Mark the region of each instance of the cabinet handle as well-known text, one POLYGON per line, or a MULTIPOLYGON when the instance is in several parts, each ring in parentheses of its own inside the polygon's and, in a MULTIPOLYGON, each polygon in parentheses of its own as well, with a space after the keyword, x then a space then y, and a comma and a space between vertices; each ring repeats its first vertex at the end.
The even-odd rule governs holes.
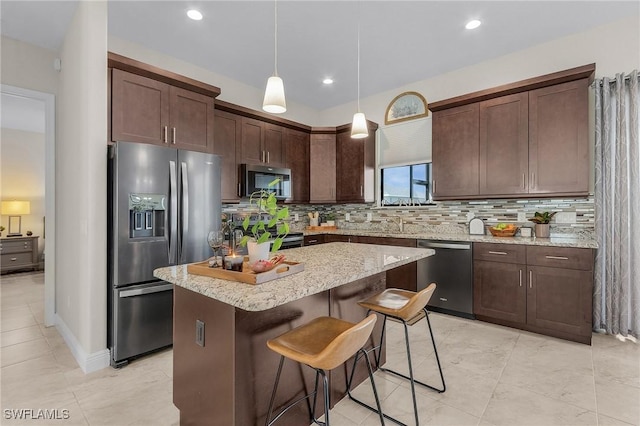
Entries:
POLYGON ((163 135, 163 141, 165 144, 168 143, 168 126, 164 126, 163 135))
POLYGON ((519 286, 522 287, 522 271, 520 268, 519 273, 519 286))
POLYGON ((270 153, 268 150, 266 153, 267 157, 267 161, 265 162, 270 163, 270 153))
POLYGON ((569 258, 568 257, 556 256, 548 256, 548 255, 544 257, 548 259, 559 260, 569 260, 569 258))
POLYGON ((174 126, 172 129, 172 142, 175 146, 177 140, 176 133, 176 129, 174 126))
POLYGON ((315 239, 313 240, 309 240, 308 242, 309 244, 313 244, 318 242, 319 241, 315 239))
POLYGON ((433 186, 432 190, 433 188, 432 193, 435 194, 436 192, 436 180, 433 180, 432 183, 432 188, 433 186))
POLYGON ((361 191, 360 192, 362 197, 363 195, 363 185, 361 185, 361 191))
POLYGON ((241 191, 241 183, 238 183, 238 186, 237 193, 240 198, 242 196, 241 191))
POLYGON ((491 251, 487 252, 490 254, 499 255, 506 255, 509 253, 505 252, 491 251))
POLYGON ((525 185, 525 173, 523 173, 522 176, 522 187, 524 190, 526 186, 525 185))
POLYGON ((535 173, 531 173, 531 183, 530 181, 531 185, 529 185, 533 188, 535 188, 536 187, 535 182, 535 173))
POLYGON ((529 273, 529 283, 531 289, 532 287, 532 270, 530 270, 529 273))
POLYGON ((15 258, 11 258, 11 261, 15 261, 18 259, 14 257, 15 258))

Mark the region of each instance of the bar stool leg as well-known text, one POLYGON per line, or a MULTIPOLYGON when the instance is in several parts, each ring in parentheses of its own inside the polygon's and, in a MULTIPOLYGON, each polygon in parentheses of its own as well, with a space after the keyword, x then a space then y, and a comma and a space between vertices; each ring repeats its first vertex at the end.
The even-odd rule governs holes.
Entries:
POLYGON ((415 381, 413 373, 412 362, 411 357, 409 336, 408 333, 408 327, 406 321, 402 321, 404 328, 405 340, 406 346, 407 356, 409 371, 409 379, 411 387, 415 419, 416 425, 419 425, 419 420, 418 416, 416 396, 415 387, 415 381))
POLYGON ((387 418, 399 424, 403 425, 403 424, 383 413, 374 379, 372 366, 368 356, 368 353, 365 349, 361 348, 356 354, 353 367, 347 384, 347 394, 350 399, 357 403, 378 413, 380 419, 381 425, 385 425, 384 418, 387 418), (357 399, 351 395, 351 385, 353 380, 357 362, 361 354, 366 361, 367 368, 377 408, 376 409, 357 399))
POLYGON ((424 309, 425 315, 427 322, 429 332, 433 347, 441 379, 442 385, 442 389, 438 389, 434 387, 424 384, 423 385, 428 387, 441 393, 446 392, 446 386, 437 350, 428 313, 425 307, 424 309))
POLYGON ((281 356, 279 365, 274 386, 270 400, 269 408, 267 418, 265 424, 267 426, 271 425, 270 420, 272 415, 273 407, 275 400, 276 392, 282 370, 285 357, 281 356))

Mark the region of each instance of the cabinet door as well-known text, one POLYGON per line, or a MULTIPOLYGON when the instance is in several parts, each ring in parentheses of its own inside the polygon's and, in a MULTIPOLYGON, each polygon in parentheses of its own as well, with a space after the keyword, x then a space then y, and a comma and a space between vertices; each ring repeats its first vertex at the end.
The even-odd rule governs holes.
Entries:
POLYGON ((304 236, 304 246, 321 244, 325 243, 325 235, 323 234, 318 234, 316 235, 312 235, 304 236))
POLYGON ((529 192, 539 194, 564 194, 587 195, 589 188, 588 94, 588 80, 584 79, 539 89, 529 92, 529 169, 530 173, 529 192))
POLYGON ((526 265, 483 261, 474 261, 474 303, 473 312, 477 315, 519 323, 525 323, 527 310, 526 305, 526 265))
POLYGON ((221 157, 222 169, 221 173, 222 201, 225 202, 239 201, 237 148, 241 142, 241 117, 224 111, 215 110, 214 143, 214 148, 213 153, 221 157))
POLYGON ((245 117, 242 117, 242 124, 241 147, 240 151, 241 163, 252 164, 262 164, 264 157, 263 143, 264 135, 264 123, 258 120, 245 117))
POLYGON ((312 134, 310 138, 310 202, 335 202, 336 198, 336 136, 329 134, 312 134))
POLYGON ((167 135, 169 123, 169 85, 144 77, 116 69, 112 70, 112 98, 111 109, 112 124, 111 136, 113 141, 122 141, 161 144, 167 143, 167 135))
POLYGON ((285 128, 276 125, 265 123, 264 126, 264 142, 263 146, 264 154, 264 162, 271 166, 278 167, 284 167, 286 162, 285 157, 285 128))
POLYGON ((349 132, 341 132, 336 135, 336 198, 338 202, 364 202, 364 173, 365 139, 352 139, 349 132))
POLYGON ((537 266, 529 266, 529 270, 527 294, 527 324, 534 326, 582 336, 590 336, 592 328, 592 285, 593 275, 592 271, 585 271, 537 266))
POLYGON ((528 93, 525 92, 481 102, 479 106, 480 121, 479 150, 479 187, 480 194, 493 195, 513 195, 527 193, 528 157, 528 93))
POLYGON ((291 201, 298 202, 309 202, 310 190, 309 181, 310 177, 309 170, 309 157, 310 135, 304 132, 288 129, 286 136, 286 158, 287 160, 286 167, 291 169, 292 177, 292 194, 291 201))
POLYGON ((477 195, 479 191, 479 103, 433 112, 432 131, 432 164, 433 182, 432 186, 434 199, 455 198, 462 196, 477 195))
POLYGON ((214 127, 214 99, 208 96, 180 88, 171 86, 170 89, 170 116, 171 142, 176 148, 204 152, 213 152, 214 127))

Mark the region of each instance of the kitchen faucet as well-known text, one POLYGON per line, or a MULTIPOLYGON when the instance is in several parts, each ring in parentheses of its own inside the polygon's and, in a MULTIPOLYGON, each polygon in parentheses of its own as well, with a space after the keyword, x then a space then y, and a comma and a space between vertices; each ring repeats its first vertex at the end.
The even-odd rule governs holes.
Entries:
POLYGON ((404 225, 405 223, 402 217, 398 216, 390 216, 389 218, 395 223, 399 226, 399 232, 402 233, 404 232, 404 225), (397 219, 398 219, 398 221, 394 220, 397 219))

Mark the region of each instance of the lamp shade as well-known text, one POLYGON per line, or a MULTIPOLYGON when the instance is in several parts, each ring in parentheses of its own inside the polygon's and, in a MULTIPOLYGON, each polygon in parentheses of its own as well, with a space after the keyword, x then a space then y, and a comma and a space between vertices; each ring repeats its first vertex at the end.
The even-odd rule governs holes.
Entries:
POLYGON ((277 76, 270 76, 267 82, 263 104, 263 110, 272 113, 282 113, 286 111, 286 106, 283 80, 277 76))
POLYGON ((2 201, 0 209, 2 215, 8 215, 12 216, 19 215, 26 215, 30 214, 30 201, 2 201))
POLYGON ((353 119, 351 133, 351 138, 358 139, 365 138, 369 136, 367 122, 364 113, 359 112, 354 114, 353 119))

